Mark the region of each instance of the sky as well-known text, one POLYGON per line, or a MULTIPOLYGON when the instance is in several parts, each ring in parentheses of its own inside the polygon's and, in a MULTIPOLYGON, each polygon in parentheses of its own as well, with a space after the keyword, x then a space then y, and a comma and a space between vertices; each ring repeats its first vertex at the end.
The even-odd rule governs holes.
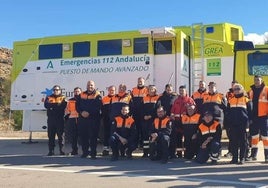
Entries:
POLYGON ((227 22, 242 26, 245 35, 245 39, 254 41, 254 43, 264 43, 268 38, 268 15, 267 17, 268 4, 268 0, 256 0, 252 1, 248 0, 187 0, 124 0, 76 0, 72 1, 60 0, 46 0, 42 1, 34 0, 11 0, 5 1, 1 0, 0 38, 0 47, 13 48, 13 42, 48 36, 88 33, 93 33, 134 30, 159 27, 184 26, 190 26, 194 23, 213 24, 227 22))

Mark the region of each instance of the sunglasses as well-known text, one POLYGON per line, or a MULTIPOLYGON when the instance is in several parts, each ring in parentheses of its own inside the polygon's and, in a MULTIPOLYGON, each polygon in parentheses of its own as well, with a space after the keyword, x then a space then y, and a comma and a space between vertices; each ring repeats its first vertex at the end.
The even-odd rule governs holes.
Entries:
POLYGON ((237 91, 242 90, 239 88, 235 88, 232 90, 237 91))
POLYGON ((59 91, 61 89, 53 89, 53 91, 59 91))

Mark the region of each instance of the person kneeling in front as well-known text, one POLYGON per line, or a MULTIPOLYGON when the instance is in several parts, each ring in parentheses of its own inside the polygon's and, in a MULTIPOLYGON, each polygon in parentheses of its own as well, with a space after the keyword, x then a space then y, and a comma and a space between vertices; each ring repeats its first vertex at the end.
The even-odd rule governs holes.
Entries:
POLYGON ((150 139, 149 152, 149 156, 151 160, 160 160, 161 158, 162 163, 167 163, 168 159, 170 138, 172 123, 169 118, 166 114, 166 112, 162 106, 161 106, 157 108, 157 118, 154 119, 150 132, 150 139))
POLYGON ((204 113, 203 122, 199 125, 197 137, 200 147, 199 151, 196 157, 196 161, 199 163, 206 163, 210 157, 212 163, 216 163, 220 156, 221 146, 221 142, 220 144, 222 131, 221 126, 219 122, 213 119, 213 115, 211 111, 207 111, 204 113))
POLYGON ((119 152, 120 150, 121 157, 127 156, 127 158, 132 158, 132 152, 136 149, 135 145, 136 131, 136 126, 134 120, 130 115, 129 117, 129 107, 128 105, 124 105, 121 110, 121 114, 122 115, 116 116, 112 122, 112 128, 111 126, 112 134, 110 140, 110 144, 112 151, 112 156, 111 161, 115 161, 118 160, 119 156, 119 152))

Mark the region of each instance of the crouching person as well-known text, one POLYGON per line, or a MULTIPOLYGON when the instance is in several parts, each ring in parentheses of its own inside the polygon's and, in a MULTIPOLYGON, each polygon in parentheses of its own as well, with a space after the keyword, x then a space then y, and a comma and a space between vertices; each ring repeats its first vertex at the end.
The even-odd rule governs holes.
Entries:
POLYGON ((197 140, 196 135, 199 124, 200 126, 201 120, 201 115, 195 110, 197 110, 195 105, 191 104, 189 105, 187 105, 187 113, 183 115, 182 116, 181 120, 184 132, 184 145, 185 149, 184 156, 185 159, 193 159, 196 154, 197 154, 198 150, 199 149, 197 140))
POLYGON ((112 156, 111 161, 114 161, 118 160, 119 156, 119 150, 122 157, 127 156, 127 158, 132 158, 132 152, 136 149, 135 145, 136 131, 136 126, 134 122, 134 119, 130 116, 129 115, 129 107, 130 106, 126 105, 122 107, 121 111, 121 115, 115 117, 115 118, 112 122, 110 144, 112 151, 112 156))
POLYGON ((151 127, 150 132, 150 139, 149 156, 151 160, 161 160, 162 163, 167 163, 169 154, 169 148, 171 129, 171 125, 172 123, 166 113, 162 106, 161 106, 157 108, 157 118, 155 118, 151 127))
POLYGON ((200 147, 199 151, 196 157, 196 161, 199 163, 206 163, 210 157, 212 163, 216 163, 220 156, 221 146, 221 142, 220 144, 222 131, 221 126, 219 122, 214 120, 212 112, 208 111, 207 110, 204 114, 203 121, 199 126, 198 130, 198 134, 197 136, 199 141, 200 147))

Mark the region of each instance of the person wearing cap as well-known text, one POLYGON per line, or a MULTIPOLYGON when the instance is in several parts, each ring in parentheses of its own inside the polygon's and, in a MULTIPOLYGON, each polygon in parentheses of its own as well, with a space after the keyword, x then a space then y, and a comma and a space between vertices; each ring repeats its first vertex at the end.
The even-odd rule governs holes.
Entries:
POLYGON ((60 86, 59 85, 55 85, 54 87, 53 85, 53 94, 49 96, 46 97, 44 102, 44 106, 47 110, 47 120, 48 130, 47 128, 48 134, 48 141, 49 153, 46 155, 50 156, 54 155, 55 139, 56 134, 58 138, 59 149, 60 155, 65 155, 65 154, 62 149, 63 149, 63 143, 64 123, 64 114, 67 103, 64 95, 62 95, 60 86))
POLYGON ((257 160, 258 145, 260 134, 261 136, 262 142, 263 140, 264 150, 265 162, 268 163, 268 88, 265 84, 262 78, 263 77, 259 75, 255 75, 257 76, 254 76, 254 83, 251 87, 251 89, 249 92, 249 97, 252 102, 253 107, 252 108, 252 123, 250 127, 250 133, 252 141, 251 142, 251 159, 253 160, 257 160))
POLYGON ((143 118, 141 124, 142 122, 142 130, 143 152, 143 157, 148 157, 149 155, 149 130, 154 120, 154 119, 157 115, 156 116, 157 103, 159 96, 157 93, 157 90, 155 85, 150 85, 149 88, 149 92, 147 96, 143 97, 143 101, 142 108, 140 109, 142 112, 142 116, 143 118))
MULTIPOLYGON (((238 83, 236 80, 233 80, 231 84, 231 88, 229 88, 229 89, 225 96, 227 100, 228 103, 230 99, 234 97, 234 93, 233 89, 234 85, 238 83)), ((226 131, 227 136, 229 140, 229 142, 231 138, 230 137, 230 127, 229 125, 225 120, 224 118, 224 128, 226 131)), ((230 146, 230 142, 228 144, 228 152, 223 156, 227 157, 231 157, 232 155, 231 149, 230 146)))
POLYGON ((230 163, 233 164, 244 164, 246 158, 247 138, 247 134, 246 129, 251 119, 251 103, 246 94, 242 85, 240 84, 234 84, 233 87, 233 96, 228 102, 227 110, 226 114, 226 118, 230 131, 230 141, 229 145, 232 152, 232 159, 230 163), (239 150, 239 154, 238 156, 238 152, 239 150), (238 161, 239 158, 239 163, 238 161))
POLYGON ((199 150, 196 156, 196 162, 201 163, 206 163, 210 158, 212 162, 212 164, 216 163, 219 159, 221 150, 221 139, 222 131, 220 123, 213 118, 213 112, 209 111, 205 111, 204 114, 203 120, 201 124, 198 127, 197 137, 199 145, 199 150))
POLYGON ((200 113, 202 112, 203 103, 203 99, 204 95, 208 93, 207 88, 206 90, 206 85, 205 81, 201 80, 199 82, 199 89, 192 94, 192 98, 193 98, 196 104, 196 108, 197 106, 196 110, 200 113))
POLYGON ((181 122, 183 127, 184 133, 184 148, 185 146, 184 157, 186 159, 192 159, 197 153, 198 149, 198 145, 196 137, 196 133, 199 125, 201 122, 201 116, 198 112, 197 114, 197 109, 195 105, 191 104, 190 104, 188 105, 187 106, 187 110, 186 114, 182 115, 182 119, 181 122))
POLYGON ((224 95, 223 94, 218 92, 216 87, 216 83, 214 82, 209 82, 208 89, 208 93, 204 94, 203 101, 203 113, 207 111, 211 111, 213 113, 214 119, 220 122, 221 126, 223 125, 224 114, 227 106, 227 101, 224 95))
POLYGON ((163 107, 159 106, 157 109, 157 116, 154 120, 152 125, 150 127, 150 145, 149 156, 151 160, 161 160, 162 163, 167 163, 169 152, 168 154, 168 149, 170 141, 170 137, 172 126, 172 122, 168 116, 167 116, 165 111, 163 107))
POLYGON ((195 105, 195 103, 193 99, 187 95, 186 85, 181 85, 179 88, 179 95, 175 101, 174 102, 171 109, 171 113, 170 117, 174 122, 172 129, 171 137, 170 150, 170 157, 173 158, 177 157, 180 158, 182 157, 182 151, 183 145, 182 141, 183 135, 183 129, 181 123, 181 121, 182 115, 186 114, 187 110, 187 105, 195 105), (181 149, 178 152, 177 150, 177 155, 176 157, 175 153, 177 147, 181 149))
POLYGON ((234 93, 233 89, 234 85, 238 83, 238 81, 237 80, 233 80, 231 83, 231 86, 225 96, 228 102, 233 96, 234 98, 234 93))

